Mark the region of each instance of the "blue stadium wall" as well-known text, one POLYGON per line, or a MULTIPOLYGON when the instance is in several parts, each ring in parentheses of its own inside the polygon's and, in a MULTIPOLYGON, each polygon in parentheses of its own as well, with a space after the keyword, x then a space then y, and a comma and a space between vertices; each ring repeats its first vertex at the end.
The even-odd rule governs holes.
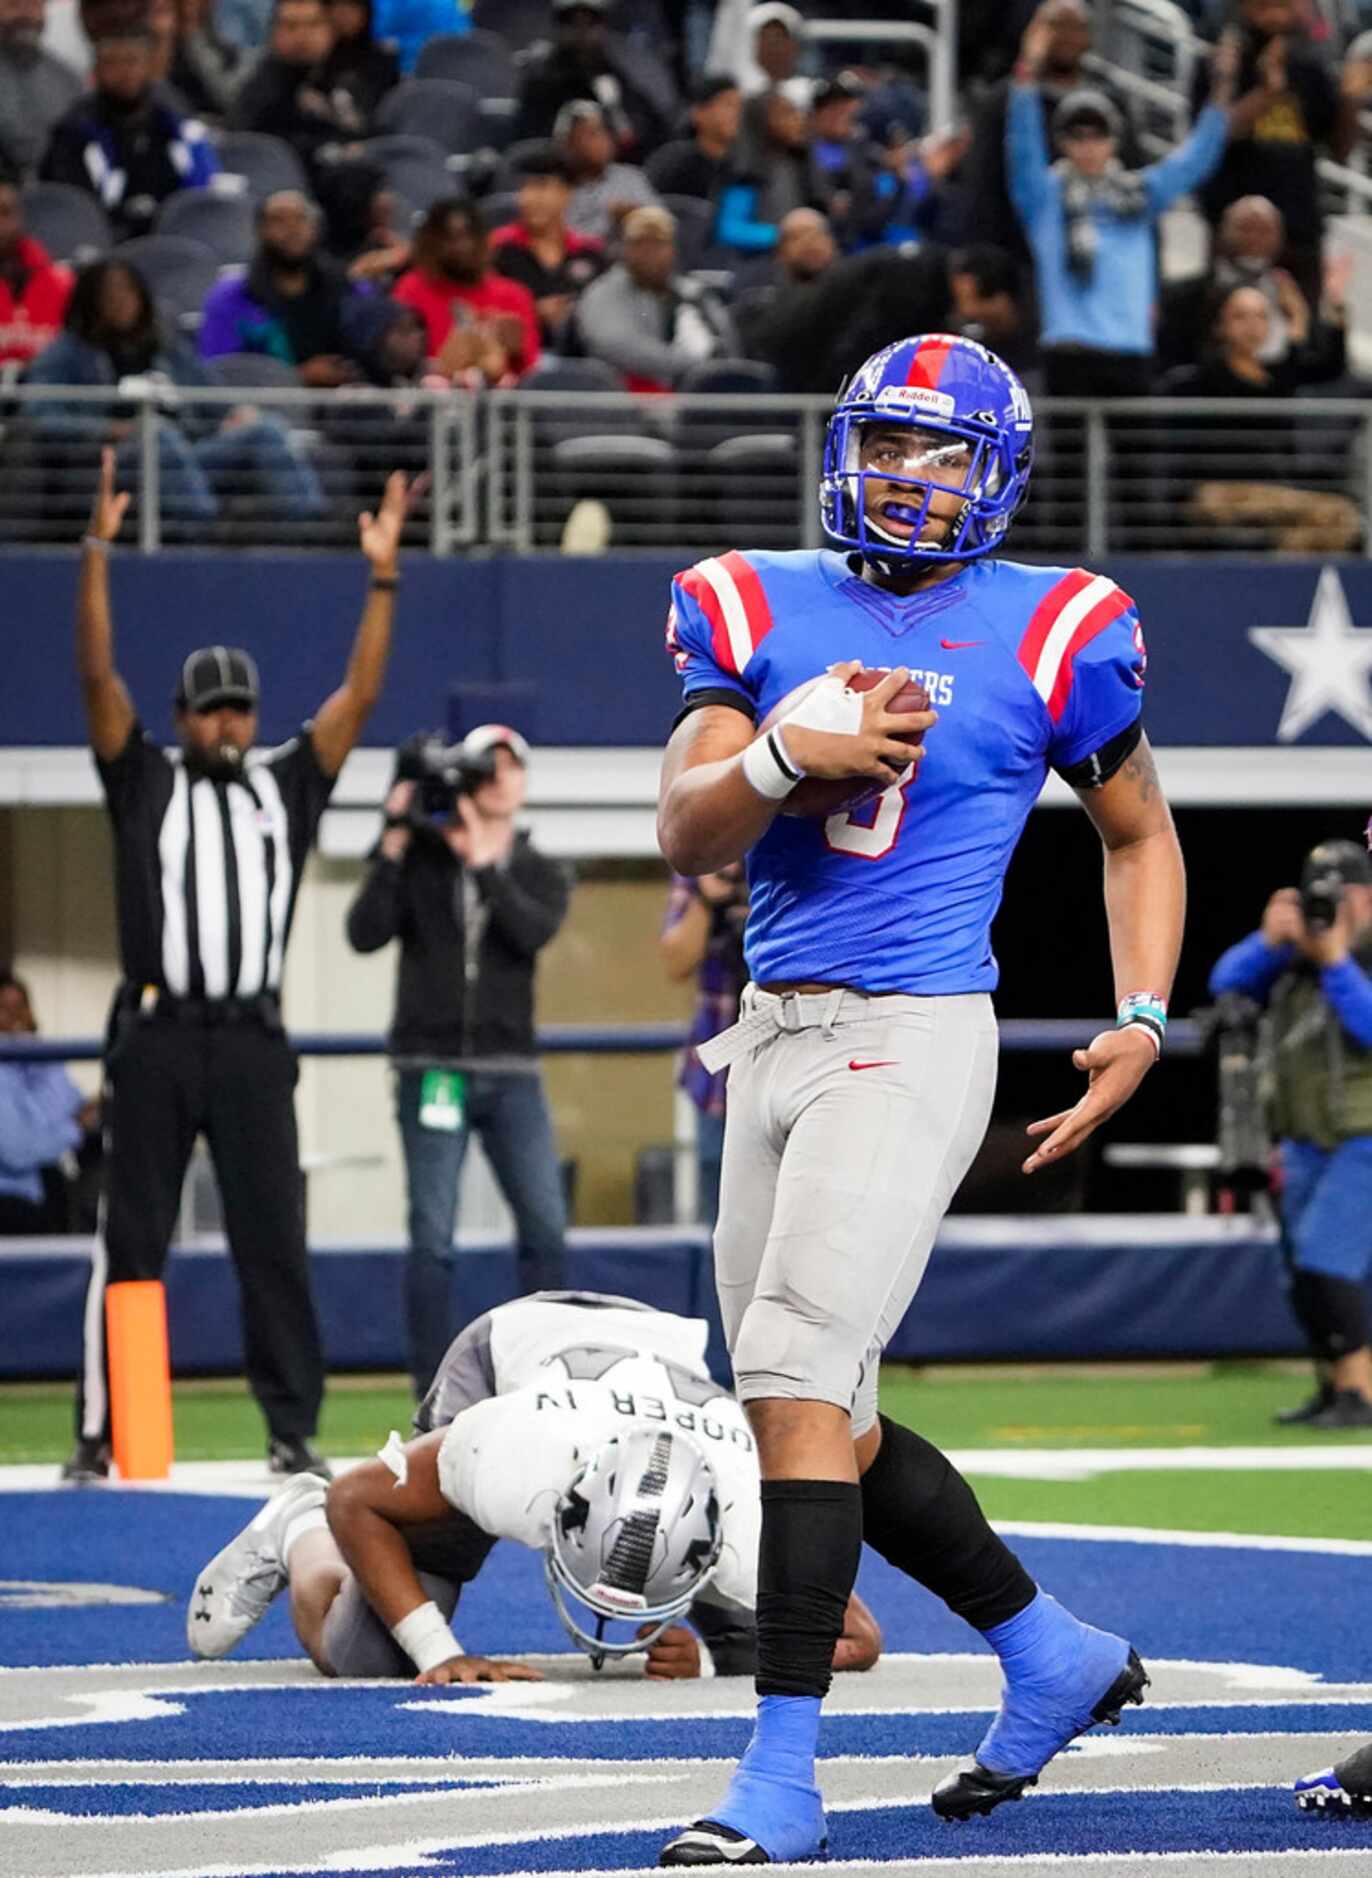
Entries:
MULTIPOLYGON (((669 581, 682 559, 643 555, 580 559, 484 555, 440 561, 417 555, 407 558, 395 653, 385 696, 368 730, 367 742, 382 746, 453 714, 484 717, 491 686, 509 687, 501 707, 538 741, 563 746, 659 745, 676 709, 677 688, 661 643, 669 581)), ((170 695, 180 657, 196 643, 244 644, 258 657, 264 680, 263 736, 271 741, 288 735, 339 679, 364 590, 362 562, 344 555, 132 553, 120 556, 113 574, 119 661, 154 733, 170 735, 170 695)), ((1156 745, 1255 746, 1275 740, 1291 676, 1248 637, 1252 626, 1304 627, 1310 615, 1321 566, 1308 562, 1116 560, 1105 568, 1137 599, 1150 649, 1149 726, 1156 745)), ((77 745, 84 740, 69 643, 75 572, 73 556, 58 554, 0 556, 7 683, 0 692, 0 747, 77 745)), ((1372 621, 1372 564, 1342 561, 1337 568, 1352 622, 1372 621)), ((1302 749, 1365 743, 1343 718, 1328 712, 1299 737, 1302 749)), ((893 637, 892 663, 914 650, 893 637)))

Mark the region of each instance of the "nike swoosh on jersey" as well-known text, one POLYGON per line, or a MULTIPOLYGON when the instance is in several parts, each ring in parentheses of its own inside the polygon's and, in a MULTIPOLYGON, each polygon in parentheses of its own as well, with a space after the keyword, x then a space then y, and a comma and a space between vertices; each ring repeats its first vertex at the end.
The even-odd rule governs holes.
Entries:
POLYGON ((982 645, 987 642, 981 641, 951 641, 947 639, 940 639, 941 648, 950 650, 965 649, 982 645))
POLYGON ((852 1071, 858 1071, 890 1066, 897 1066, 897 1059, 868 1062, 860 1062, 849 1059, 848 1068, 852 1071))

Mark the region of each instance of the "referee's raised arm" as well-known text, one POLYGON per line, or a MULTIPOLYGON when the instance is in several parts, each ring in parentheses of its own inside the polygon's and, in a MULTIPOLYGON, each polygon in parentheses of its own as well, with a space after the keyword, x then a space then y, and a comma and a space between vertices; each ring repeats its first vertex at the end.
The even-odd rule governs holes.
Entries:
POLYGON ((396 589, 399 583, 398 554, 403 524, 420 488, 419 480, 410 487, 401 471, 389 475, 377 514, 367 511, 358 516, 359 545, 371 568, 368 593, 342 684, 327 698, 314 718, 310 733, 318 763, 327 776, 337 775, 381 693, 390 647, 396 589))
POLYGON ((100 478, 87 531, 82 546, 76 621, 76 663, 92 747, 98 759, 111 763, 125 747, 135 722, 135 711, 127 689, 114 664, 112 619, 109 602, 108 555, 130 500, 130 493, 114 491, 114 448, 102 449, 100 478))

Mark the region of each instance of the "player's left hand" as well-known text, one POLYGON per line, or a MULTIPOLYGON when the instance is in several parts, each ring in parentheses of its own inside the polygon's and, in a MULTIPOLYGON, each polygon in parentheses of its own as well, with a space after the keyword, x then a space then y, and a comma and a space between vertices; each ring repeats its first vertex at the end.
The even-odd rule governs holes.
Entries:
POLYGON ((1022 1171, 1028 1175, 1074 1151, 1130 1098, 1158 1057, 1153 1043, 1140 1026, 1128 1026, 1099 1033, 1086 1049, 1073 1051, 1073 1065, 1090 1076, 1088 1091, 1074 1107, 1030 1124, 1026 1131, 1031 1137, 1046 1137, 1025 1162, 1022 1171))
POLYGON ((523 1663, 470 1655, 460 1655, 448 1659, 417 1675, 414 1682, 419 1685, 444 1685, 456 1683, 531 1681, 543 1680, 541 1672, 523 1663))
MULTIPOLYGON (((693 1632, 683 1626, 673 1625, 663 1632, 648 1650, 645 1673, 648 1679, 697 1679, 701 1673, 701 1655, 699 1643, 693 1632)), ((640 1636, 646 1635, 652 1626, 645 1626, 638 1632, 640 1636)))

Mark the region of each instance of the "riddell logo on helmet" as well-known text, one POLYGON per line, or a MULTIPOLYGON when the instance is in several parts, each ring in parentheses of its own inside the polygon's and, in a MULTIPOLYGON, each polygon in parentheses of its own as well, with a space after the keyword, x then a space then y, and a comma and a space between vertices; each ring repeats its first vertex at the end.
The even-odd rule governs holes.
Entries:
POLYGON ((875 402, 878 409, 890 409, 904 412, 915 409, 943 418, 950 418, 955 414, 956 404, 952 395, 929 387, 917 385, 884 386, 877 395, 875 402))

